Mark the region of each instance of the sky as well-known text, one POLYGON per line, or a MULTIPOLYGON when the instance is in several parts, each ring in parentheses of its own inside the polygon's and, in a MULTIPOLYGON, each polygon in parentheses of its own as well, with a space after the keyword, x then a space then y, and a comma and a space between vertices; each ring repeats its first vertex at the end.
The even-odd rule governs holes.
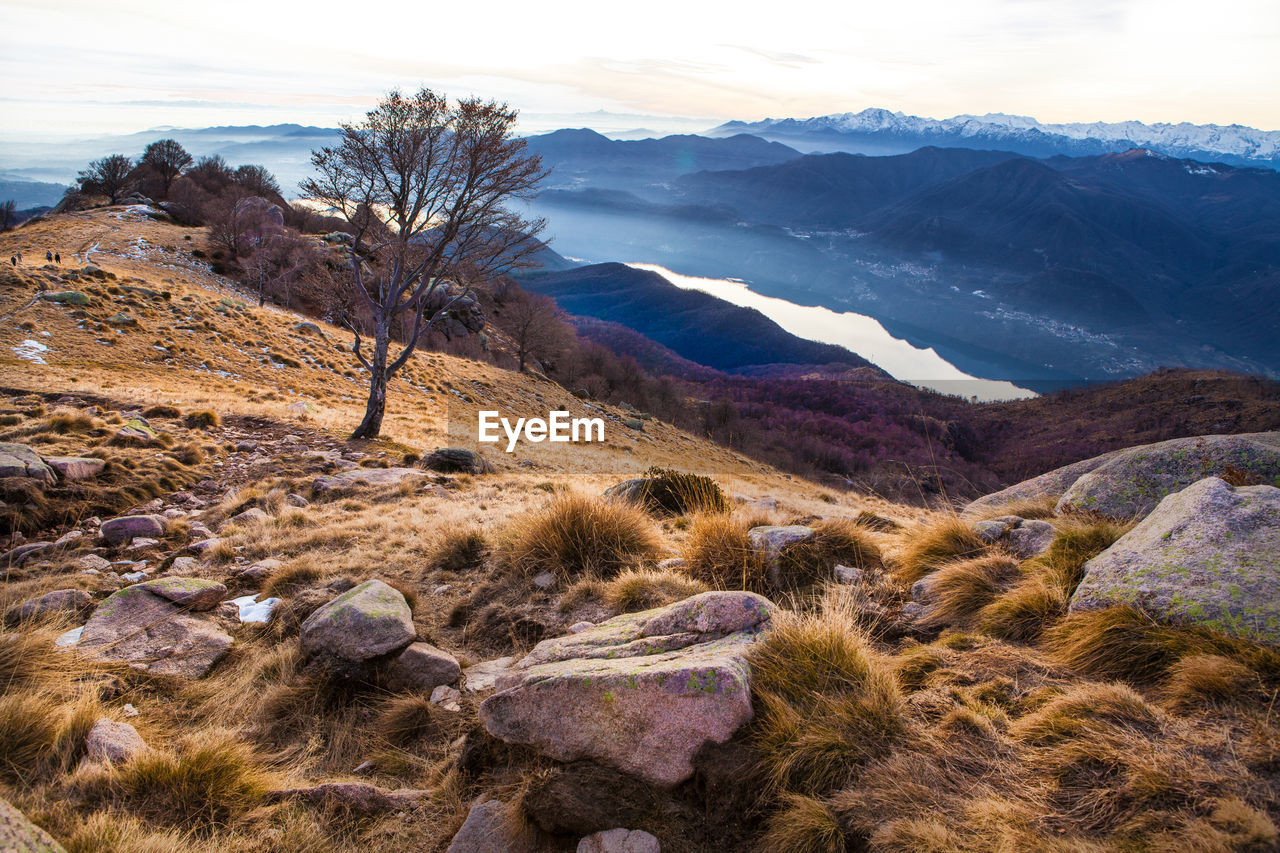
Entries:
POLYGON ((13 140, 134 132, 152 128, 295 122, 325 126, 360 118, 386 90, 426 87, 454 96, 475 95, 505 101, 520 110, 526 132, 584 125, 610 132, 640 126, 694 131, 728 120, 810 116, 880 107, 935 118, 996 112, 1030 115, 1044 122, 1137 120, 1251 125, 1266 130, 1280 129, 1280 0, 1223 0, 1213 4, 1180 0, 855 0, 790 0, 765 4, 659 0, 635 3, 488 0, 484 2, 287 2, 227 0, 215 4, 144 0, 0 0, 0 136, 13 140))

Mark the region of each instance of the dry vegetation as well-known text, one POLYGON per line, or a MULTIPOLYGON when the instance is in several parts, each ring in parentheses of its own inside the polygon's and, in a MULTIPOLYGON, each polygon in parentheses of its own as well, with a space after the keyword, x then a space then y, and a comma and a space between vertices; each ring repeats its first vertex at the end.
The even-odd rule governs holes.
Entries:
MULTIPOLYGON (((584 619, 595 621, 715 589, 760 589, 788 607, 752 654, 755 720, 737 736, 732 808, 716 812, 712 780, 699 776, 635 819, 662 840, 663 850, 1087 851, 1276 849, 1280 805, 1280 654, 1272 649, 1158 623, 1126 608, 1066 615, 1085 562, 1125 532, 1123 526, 1020 509, 1050 519, 1060 534, 1044 556, 1021 561, 984 543, 954 517, 859 496, 830 494, 652 420, 641 434, 611 422, 603 446, 488 455, 498 471, 475 477, 436 476, 325 497, 310 486, 335 463, 318 450, 360 453, 361 464, 386 466, 450 443, 446 421, 488 406, 523 411, 580 405, 552 384, 460 359, 422 353, 392 386, 385 441, 343 442, 363 409, 350 352, 294 331, 292 315, 225 304, 225 284, 174 251, 134 259, 130 246, 183 246, 183 228, 77 213, 4 236, 8 251, 58 248, 65 259, 97 242, 93 260, 118 278, 85 285, 96 301, 82 316, 45 302, 0 325, 0 359, 10 391, 0 403, 0 439, 108 461, 103 476, 70 488, 5 487, 5 528, 61 532, 92 514, 108 516, 187 489, 209 500, 197 519, 215 529, 252 506, 271 517, 226 528, 222 545, 202 554, 195 573, 226 582, 232 594, 262 592, 286 599, 269 624, 239 628, 233 650, 205 679, 189 683, 92 662, 53 646, 69 619, 7 625, 0 633, 0 792, 72 851, 287 851, 444 850, 476 795, 529 796, 552 770, 544 759, 490 740, 479 727, 473 693, 454 712, 378 682, 337 679, 308 667, 295 640, 302 619, 351 583, 377 576, 407 592, 418 636, 454 653, 464 665, 520 652, 584 619), (333 780, 427 791, 418 807, 368 812, 282 793, 333 780), (115 768, 82 765, 85 732, 101 715, 136 725, 152 750, 115 768), (710 484, 676 478, 679 503, 657 502, 647 511, 599 498, 603 488, 656 466, 706 475, 710 484), (818 538, 783 557, 785 589, 774 589, 746 533, 753 525, 812 523, 818 538), (136 409, 158 433, 147 447, 112 442, 136 409), (924 620, 903 617, 911 584, 928 576, 933 601, 924 620), (49 344, 45 366, 9 356, 14 345, 35 335, 49 344), (268 557, 282 562, 265 586, 243 579, 239 570, 268 557), (102 322, 127 304, 142 325, 119 333, 102 322), (109 291, 131 278, 170 298, 109 291), (860 570, 856 584, 830 583, 836 563, 860 570), (250 437, 262 444, 262 461, 235 447, 250 437), (776 497, 767 513, 734 498, 776 497), (266 351, 285 353, 300 367, 281 367, 266 351)), ((88 539, 69 541, 21 567, 7 567, 0 608, 55 589, 82 587, 100 598, 114 589, 110 574, 84 575, 75 562, 95 547, 88 539)), ((23 270, 0 281, 0 315, 51 273, 23 270)), ((183 542, 190 518, 174 519, 163 542, 141 555, 162 567, 183 542)))

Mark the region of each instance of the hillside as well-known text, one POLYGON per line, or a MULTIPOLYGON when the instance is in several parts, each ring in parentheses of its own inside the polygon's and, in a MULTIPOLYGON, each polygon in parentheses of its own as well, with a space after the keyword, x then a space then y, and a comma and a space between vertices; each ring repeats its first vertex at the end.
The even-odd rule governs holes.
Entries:
MULTIPOLYGON (((1018 502, 971 506, 966 516, 820 486, 620 405, 581 400, 543 377, 420 350, 392 384, 383 438, 347 441, 363 409, 362 380, 344 331, 253 300, 204 264, 204 231, 155 221, 143 207, 123 206, 52 216, 0 236, 0 251, 26 259, 0 271, 0 565, 0 847, 84 853, 347 853, 383 849, 549 853, 579 850, 711 851, 1270 850, 1280 837, 1274 700, 1280 681, 1275 583, 1280 456, 1277 436, 1205 436, 1109 456, 1016 486, 1018 502), (554 408, 606 419, 604 441, 464 453, 481 408, 532 418, 554 408), (1138 565, 1147 600, 1125 600, 1124 568, 1138 565)), ((894 440, 889 415, 913 414, 915 389, 833 366, 748 379, 708 376, 758 394, 766 422, 780 389, 818 406, 810 425, 894 440), (889 394, 901 411, 853 418, 842 406, 882 408, 889 394)), ((1151 379, 1137 405, 1171 392, 1185 397, 1186 424, 1106 422, 1093 438, 1111 442, 1133 430, 1242 427, 1273 415, 1269 383, 1177 374, 1151 379)), ((1121 404, 1123 389, 1106 388, 983 411, 1013 456, 1018 425, 1041 420, 1036 446, 1065 442, 1121 404)), ((598 322, 586 325, 658 363, 693 371, 678 355, 598 322)), ((930 440, 975 440, 932 416, 915 420, 930 440)))

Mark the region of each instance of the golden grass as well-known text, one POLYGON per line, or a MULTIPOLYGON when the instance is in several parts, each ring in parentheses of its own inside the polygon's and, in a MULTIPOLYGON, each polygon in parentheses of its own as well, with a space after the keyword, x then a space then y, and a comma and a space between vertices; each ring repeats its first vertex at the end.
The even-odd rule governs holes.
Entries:
POLYGON ((681 552, 685 562, 680 570, 713 588, 759 590, 764 587, 764 562, 762 556, 751 547, 746 524, 730 515, 715 513, 694 515, 681 552))
POLYGON ((849 848, 837 817, 828 805, 818 798, 790 793, 782 796, 777 810, 769 816, 764 834, 760 841, 761 849, 802 853, 843 853, 849 848))
POLYGON ((586 575, 609 579, 660 554, 661 541, 652 523, 642 511, 622 503, 584 496, 575 492, 554 496, 544 509, 517 520, 508 533, 510 538, 504 550, 507 563, 517 572, 527 575, 550 572, 561 578, 572 579, 586 575))
POLYGON ((645 481, 640 496, 640 504, 649 511, 661 515, 682 515, 692 513, 723 513, 728 511, 729 503, 719 485, 708 477, 660 467, 652 467, 644 472, 643 477, 645 481))
POLYGON ((629 570, 603 583, 600 595, 606 605, 616 612, 633 612, 645 610, 682 600, 691 596, 707 591, 707 586, 699 581, 681 573, 656 570, 629 570))
POLYGON ((1020 577, 1020 567, 1017 560, 1003 554, 994 554, 946 564, 928 579, 928 613, 922 621, 924 627, 937 628, 946 626, 967 627, 972 623, 980 610, 988 605, 1016 578, 1020 577))
POLYGON ((913 531, 911 538, 892 566, 893 573, 903 583, 910 584, 939 569, 948 562, 978 557, 991 550, 989 546, 981 540, 968 523, 956 517, 946 517, 913 531))

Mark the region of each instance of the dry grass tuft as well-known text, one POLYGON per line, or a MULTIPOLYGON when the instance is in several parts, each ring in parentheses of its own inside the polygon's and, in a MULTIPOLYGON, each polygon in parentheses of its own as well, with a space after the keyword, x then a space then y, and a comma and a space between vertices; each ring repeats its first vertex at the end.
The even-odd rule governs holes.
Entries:
POLYGON ((622 573, 603 584, 600 594, 606 605, 618 612, 636 612, 668 604, 707 591, 706 585, 683 574, 656 570, 633 570, 622 573))
POLYGON ((184 419, 184 424, 191 429, 207 429, 221 425, 221 417, 215 412, 206 410, 188 413, 184 419))
POLYGON ((1045 627, 1066 613, 1069 600, 1059 585, 1042 575, 1037 574, 1025 578, 982 609, 978 615, 978 628, 994 637, 1030 643, 1039 636, 1045 627))
POLYGON ((80 783, 81 791, 91 800, 116 803, 149 821, 161 825, 209 829, 226 824, 260 805, 272 782, 248 747, 227 731, 205 730, 191 735, 182 742, 176 752, 154 747, 117 767, 104 768, 83 778, 80 783))
POLYGON ((545 508, 513 522, 505 555, 508 563, 515 571, 528 575, 549 571, 562 578, 574 579, 586 575, 609 578, 659 555, 662 543, 651 521, 642 511, 622 503, 569 493, 555 496, 545 508))
POLYGON ((656 514, 676 516, 699 512, 712 513, 723 513, 729 511, 729 503, 719 485, 708 477, 654 466, 643 474, 644 483, 640 492, 640 504, 647 510, 656 514))
POLYGON ((1170 707, 1185 709, 1200 705, 1256 700, 1266 696, 1259 673, 1239 661, 1218 654, 1194 654, 1180 659, 1169 668, 1167 678, 1159 692, 1170 707))
POLYGON ((980 610, 988 605, 1016 578, 1020 577, 1020 567, 1017 560, 1003 554, 993 554, 947 564, 929 578, 929 610, 921 625, 928 628, 953 627, 968 627, 974 620, 980 610))
POLYGON ((475 526, 463 526, 449 531, 431 552, 427 562, 431 568, 442 571, 459 572, 479 567, 483 562, 488 550, 488 542, 483 532, 475 526))
POLYGON ((760 841, 760 849, 804 853, 843 853, 849 848, 837 817, 828 804, 817 798, 798 794, 786 794, 781 797, 778 809, 769 816, 764 834, 760 841))
POLYGON ((1162 717, 1161 713, 1130 688, 1117 684, 1086 684, 1050 700, 1038 709, 1016 721, 1009 732, 1021 741, 1045 747, 1066 740, 1117 734, 1123 732, 1145 736, 1152 736, 1158 731, 1162 717))
POLYGON ((1057 497, 1047 496, 1039 499, 1028 499, 1016 501, 985 510, 974 518, 974 520, 992 519, 1005 516, 1016 516, 1030 520, 1041 520, 1054 518, 1056 514, 1057 497))
POLYGON ((757 590, 763 588, 765 569, 763 559, 751 546, 746 524, 728 515, 715 513, 695 515, 683 546, 682 555, 685 561, 682 571, 713 588, 757 590))
POLYGON ((949 517, 923 527, 914 532, 893 567, 894 573, 902 583, 910 584, 936 571, 949 562, 974 558, 989 552, 990 548, 973 530, 968 523, 955 517, 949 517))
POLYGON ((897 686, 892 665, 875 652, 849 615, 832 608, 807 616, 784 615, 776 618, 773 629, 749 653, 757 712, 750 737, 761 753, 762 770, 770 786, 780 792, 821 795, 845 784, 867 762, 888 752, 904 733, 903 700, 897 686))

